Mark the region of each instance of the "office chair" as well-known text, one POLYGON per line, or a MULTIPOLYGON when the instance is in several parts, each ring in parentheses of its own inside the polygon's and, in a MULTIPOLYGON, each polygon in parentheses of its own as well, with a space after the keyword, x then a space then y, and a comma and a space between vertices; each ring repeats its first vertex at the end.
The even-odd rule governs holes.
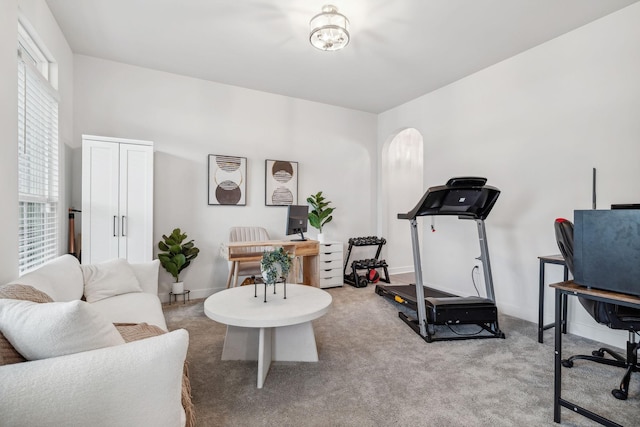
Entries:
MULTIPOLYGON (((228 289, 233 281, 233 287, 237 286, 239 276, 253 276, 261 274, 260 261, 244 261, 242 262, 229 262, 229 274, 227 284, 228 289)), ((261 227, 231 227, 229 234, 229 242, 252 241, 263 241, 270 240, 269 234, 265 228, 261 227)), ((249 249, 252 251, 262 252, 268 248, 257 247, 249 249)), ((242 251, 242 249, 238 249, 238 251, 242 251)))
MULTIPOLYGON (((640 310, 614 304, 583 298, 578 298, 581 304, 596 322, 607 326, 612 329, 627 330, 629 334, 626 352, 626 358, 614 351, 604 347, 592 352, 592 355, 575 355, 561 361, 564 367, 571 368, 575 360, 588 360, 603 364, 625 368, 626 372, 618 388, 612 390, 613 396, 621 400, 627 399, 631 373, 640 371, 637 355, 640 344, 636 342, 636 335, 640 330, 640 310), (605 354, 609 355, 614 358, 605 358, 605 354)), ((573 223, 563 218, 558 218, 555 222, 555 233, 558 246, 564 258, 569 271, 573 274, 573 248, 573 223)))

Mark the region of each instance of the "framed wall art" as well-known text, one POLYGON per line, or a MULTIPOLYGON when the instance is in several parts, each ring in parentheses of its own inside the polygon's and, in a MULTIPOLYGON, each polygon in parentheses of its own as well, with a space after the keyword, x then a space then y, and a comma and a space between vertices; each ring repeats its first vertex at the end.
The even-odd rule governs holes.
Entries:
POLYGON ((298 196, 298 162, 276 160, 265 160, 265 206, 284 206, 297 204, 298 196))
POLYGON ((209 154, 208 159, 208 205, 231 205, 246 206, 246 187, 247 159, 243 157, 216 155, 209 154))

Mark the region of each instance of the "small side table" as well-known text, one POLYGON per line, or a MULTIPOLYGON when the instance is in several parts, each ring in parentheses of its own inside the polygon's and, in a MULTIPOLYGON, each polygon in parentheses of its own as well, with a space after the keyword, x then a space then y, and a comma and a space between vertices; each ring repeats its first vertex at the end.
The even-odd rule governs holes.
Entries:
MULTIPOLYGON (((539 305, 538 328, 538 342, 543 344, 543 331, 554 327, 555 323, 544 325, 544 308, 545 274, 545 264, 554 264, 564 266, 564 281, 568 281, 568 270, 563 257, 559 254, 556 255, 539 256, 539 305)), ((567 295, 563 293, 562 298, 562 318, 561 316, 562 333, 566 334, 567 324, 567 295)))
POLYGON ((180 293, 176 293, 170 292, 169 295, 169 305, 171 305, 173 298, 177 303, 177 297, 180 295, 184 296, 183 297, 183 304, 186 304, 187 299, 188 300, 190 301, 190 290, 184 290, 184 291, 180 293))

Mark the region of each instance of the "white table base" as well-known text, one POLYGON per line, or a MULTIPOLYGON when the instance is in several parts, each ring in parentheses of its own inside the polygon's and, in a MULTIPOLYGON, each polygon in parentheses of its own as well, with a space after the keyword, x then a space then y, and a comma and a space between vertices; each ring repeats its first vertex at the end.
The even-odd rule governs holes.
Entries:
POLYGON ((318 362, 318 355, 312 322, 327 313, 332 301, 331 295, 326 291, 309 286, 288 283, 286 300, 282 294, 268 296, 268 301, 264 303, 264 296, 257 297, 253 285, 227 289, 212 295, 205 300, 204 307, 205 314, 213 320, 228 325, 222 356, 222 360, 258 360, 257 388, 262 388, 271 365, 271 361, 318 362))
POLYGON ((262 388, 272 361, 285 361, 318 362, 318 356, 316 342, 311 321, 293 325, 277 327, 255 328, 232 326, 228 326, 221 360, 258 360, 257 388, 262 388))

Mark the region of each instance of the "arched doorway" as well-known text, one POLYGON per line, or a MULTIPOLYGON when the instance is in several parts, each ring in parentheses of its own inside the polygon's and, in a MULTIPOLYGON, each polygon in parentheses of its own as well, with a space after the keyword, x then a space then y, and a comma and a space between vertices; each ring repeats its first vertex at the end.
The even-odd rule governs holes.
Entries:
POLYGON ((381 153, 382 183, 381 211, 383 236, 387 239, 386 258, 391 273, 400 273, 414 271, 409 221, 397 219, 397 213, 405 213, 414 207, 424 192, 423 147, 423 138, 419 131, 413 128, 409 128, 401 131, 385 144, 381 153))

